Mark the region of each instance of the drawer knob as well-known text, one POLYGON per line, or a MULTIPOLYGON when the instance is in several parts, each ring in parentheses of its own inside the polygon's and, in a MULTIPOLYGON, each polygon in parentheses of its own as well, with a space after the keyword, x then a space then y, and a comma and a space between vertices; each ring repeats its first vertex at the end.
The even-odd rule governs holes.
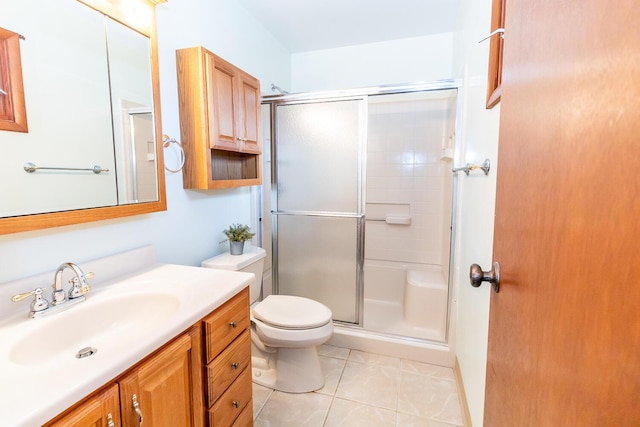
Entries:
POLYGON ((237 362, 233 362, 232 361, 231 366, 234 369, 238 369, 239 365, 239 363, 237 362))
POLYGON ((236 408, 238 408, 240 406, 240 402, 236 400, 235 399, 232 403, 232 405, 236 408))
POLYGON ((236 328, 238 325, 239 324, 235 321, 231 321, 229 324, 230 327, 232 328, 236 328))

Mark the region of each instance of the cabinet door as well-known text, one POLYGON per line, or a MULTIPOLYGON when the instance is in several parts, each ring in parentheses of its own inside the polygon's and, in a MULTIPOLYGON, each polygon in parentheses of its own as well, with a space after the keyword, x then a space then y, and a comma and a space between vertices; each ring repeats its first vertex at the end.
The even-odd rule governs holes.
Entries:
POLYGON ((236 133, 242 144, 241 152, 260 154, 261 150, 259 142, 260 116, 259 117, 260 107, 260 88, 259 81, 246 73, 239 72, 238 99, 237 105, 239 109, 237 114, 236 129, 236 133))
POLYGON ((237 110, 235 90, 239 78, 237 68, 210 53, 206 53, 206 69, 207 91, 209 139, 210 148, 234 151, 240 151, 240 146, 235 126, 237 110))
POLYGON ((144 425, 157 427, 198 426, 202 425, 203 419, 196 414, 197 409, 202 407, 202 403, 196 401, 199 393, 201 395, 202 385, 193 384, 194 361, 199 361, 199 355, 192 346, 192 338, 190 334, 185 334, 167 346, 160 352, 142 364, 129 375, 119 382, 123 426, 139 426, 144 420, 144 425))
POLYGON ((46 426, 49 427, 119 427, 121 424, 118 391, 118 386, 114 384, 109 387, 72 410, 58 420, 46 426), (110 425, 109 421, 113 422, 110 425))

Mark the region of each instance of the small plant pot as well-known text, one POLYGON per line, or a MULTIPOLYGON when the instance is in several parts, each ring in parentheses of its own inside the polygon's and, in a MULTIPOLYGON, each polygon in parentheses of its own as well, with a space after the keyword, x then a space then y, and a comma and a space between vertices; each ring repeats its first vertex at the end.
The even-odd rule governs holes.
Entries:
POLYGON ((230 241, 230 254, 233 255, 242 255, 243 253, 244 245, 244 241, 239 242, 235 241, 230 241))

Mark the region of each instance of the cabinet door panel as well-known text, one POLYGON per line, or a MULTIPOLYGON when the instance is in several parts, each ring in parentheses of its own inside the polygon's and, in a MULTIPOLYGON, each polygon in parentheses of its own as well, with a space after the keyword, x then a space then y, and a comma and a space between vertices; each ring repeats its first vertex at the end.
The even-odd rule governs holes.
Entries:
POLYGON ((246 74, 242 74, 240 88, 240 94, 239 105, 241 109, 237 122, 238 126, 236 133, 243 140, 242 152, 260 154, 261 152, 259 141, 259 133, 260 119, 259 115, 260 107, 260 89, 258 80, 246 74))
POLYGON ((47 425, 47 427, 108 427, 108 415, 110 414, 115 426, 120 426, 120 414, 118 392, 118 386, 114 384, 93 397, 90 398, 82 404, 68 413, 57 421, 47 425))
POLYGON ((138 426, 140 415, 144 420, 144 425, 158 427, 193 426, 192 411, 191 386, 191 336, 183 335, 145 363, 120 382, 121 396, 122 418, 125 426, 138 426), (140 412, 136 411, 134 403, 134 394, 139 408, 140 412))
POLYGON ((209 143, 211 148, 220 149, 224 149, 236 151, 240 149, 236 137, 235 120, 236 102, 234 96, 234 85, 237 78, 237 71, 223 61, 211 54, 206 54, 207 68, 207 85, 209 113, 209 135, 210 139, 209 143))

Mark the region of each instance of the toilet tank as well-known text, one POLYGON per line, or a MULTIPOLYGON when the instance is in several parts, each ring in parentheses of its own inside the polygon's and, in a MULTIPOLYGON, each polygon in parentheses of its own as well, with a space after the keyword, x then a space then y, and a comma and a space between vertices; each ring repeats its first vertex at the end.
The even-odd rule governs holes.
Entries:
POLYGON ((232 255, 228 252, 226 252, 201 262, 202 267, 225 270, 238 271, 254 273, 256 278, 250 285, 250 299, 252 303, 258 300, 260 296, 260 291, 262 284, 262 278, 264 267, 264 259, 266 255, 266 251, 262 248, 245 244, 243 254, 239 255, 232 255))

